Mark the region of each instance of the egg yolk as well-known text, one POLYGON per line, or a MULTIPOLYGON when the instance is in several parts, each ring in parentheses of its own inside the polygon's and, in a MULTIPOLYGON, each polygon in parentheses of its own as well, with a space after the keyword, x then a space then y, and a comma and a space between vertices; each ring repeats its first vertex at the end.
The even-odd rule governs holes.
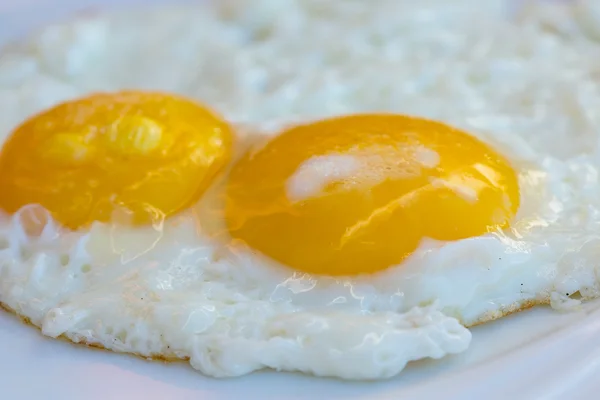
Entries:
POLYGON ((110 221, 118 214, 124 221, 135 224, 156 223, 196 201, 218 171, 229 160, 232 140, 230 128, 222 119, 203 106, 186 99, 172 95, 152 92, 126 91, 114 93, 102 93, 60 104, 27 120, 12 133, 0 152, 0 208, 12 213, 29 204, 39 204, 49 210, 58 221, 71 228, 77 228, 95 221, 110 221))
POLYGON ((400 262, 414 251, 424 237, 447 241, 472 237, 507 227, 517 211, 520 199, 517 175, 506 160, 487 145, 468 134, 438 122, 398 115, 353 115, 326 120, 295 127, 283 132, 263 147, 242 157, 233 168, 228 178, 225 203, 225 219, 230 235, 245 242, 249 246, 286 265, 305 272, 332 275, 350 275, 375 272, 400 262))

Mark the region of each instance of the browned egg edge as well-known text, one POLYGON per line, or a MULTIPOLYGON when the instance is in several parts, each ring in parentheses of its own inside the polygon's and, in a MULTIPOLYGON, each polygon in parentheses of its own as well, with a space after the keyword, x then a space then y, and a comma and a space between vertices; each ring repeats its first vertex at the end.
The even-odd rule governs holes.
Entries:
MULTIPOLYGON (((540 299, 526 300, 521 302, 517 302, 505 307, 498 311, 489 312, 485 314, 480 318, 471 324, 462 324, 468 328, 476 326, 502 318, 518 312, 526 310, 536 306, 546 306, 550 305, 550 296, 548 295, 540 299)), ((108 349, 101 344, 83 340, 78 342, 74 341, 63 334, 56 338, 57 339, 70 343, 104 351, 131 355, 146 361, 178 362, 189 361, 189 357, 178 357, 173 351, 169 354, 165 355, 159 354, 153 354, 145 355, 137 353, 127 352, 123 352, 116 350, 108 349)), ((32 322, 28 317, 20 315, 17 311, 0 301, 0 307, 9 313, 13 314, 26 324, 34 327, 41 331, 40 327, 32 322)))
MULTIPOLYGON (((189 361, 189 357, 181 358, 176 356, 174 352, 167 355, 156 354, 144 355, 138 353, 126 352, 122 352, 117 350, 107 349, 104 345, 84 340, 76 342, 66 336, 63 334, 55 338, 47 337, 50 339, 58 339, 62 341, 77 345, 85 346, 86 347, 111 352, 130 355, 146 361, 178 362, 185 361, 189 361)), ((41 332, 41 328, 32 322, 29 317, 23 316, 7 305, 1 302, 0 303, 0 309, 12 314, 18 318, 24 323, 35 328, 41 332)))

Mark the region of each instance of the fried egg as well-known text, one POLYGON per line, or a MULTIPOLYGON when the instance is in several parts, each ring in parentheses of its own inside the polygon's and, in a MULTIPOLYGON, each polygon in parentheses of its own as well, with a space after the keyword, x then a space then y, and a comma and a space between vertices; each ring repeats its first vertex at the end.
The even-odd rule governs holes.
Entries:
POLYGON ((565 311, 600 295, 598 276, 600 208, 598 165, 600 122, 592 111, 600 106, 593 13, 584 11, 591 3, 537 5, 514 11, 504 1, 430 0, 418 3, 393 0, 329 2, 307 0, 263 1, 228 0, 200 6, 102 14, 51 26, 0 55, 0 194, 0 304, 53 337, 150 358, 189 361, 192 367, 211 377, 235 377, 266 368, 353 380, 390 378, 412 361, 467 351, 473 326, 531 306, 546 304, 565 311))

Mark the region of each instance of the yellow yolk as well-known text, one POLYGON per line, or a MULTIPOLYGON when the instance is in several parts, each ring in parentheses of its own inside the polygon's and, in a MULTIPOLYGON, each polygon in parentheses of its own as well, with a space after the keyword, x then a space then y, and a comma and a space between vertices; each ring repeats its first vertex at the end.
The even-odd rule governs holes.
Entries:
POLYGON ((186 99, 167 94, 131 91, 98 94, 61 104, 27 120, 14 131, 0 152, 0 207, 9 212, 14 212, 27 204, 40 204, 50 211, 61 223, 71 228, 77 228, 95 221, 109 221, 118 214, 135 224, 154 223, 189 206, 198 199, 217 172, 229 160, 232 140, 230 128, 223 120, 203 106, 186 99))
POLYGON ((397 115, 356 115, 326 120, 295 127, 282 133, 262 148, 243 157, 232 169, 226 188, 225 216, 230 235, 245 242, 251 247, 280 262, 301 271, 331 275, 347 275, 376 272, 398 263, 411 254, 425 237, 448 241, 472 237, 507 227, 518 210, 520 198, 517 175, 504 158, 482 142, 465 133, 443 124, 427 120, 397 115))

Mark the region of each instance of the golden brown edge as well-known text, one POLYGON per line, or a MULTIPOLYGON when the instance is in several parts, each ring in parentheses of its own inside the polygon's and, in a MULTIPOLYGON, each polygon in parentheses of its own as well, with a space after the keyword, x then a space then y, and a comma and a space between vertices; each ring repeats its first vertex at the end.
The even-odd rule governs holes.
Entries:
POLYGON ((491 314, 487 314, 482 317, 474 322, 470 324, 465 324, 465 327, 470 328, 481 325, 485 323, 494 321, 508 316, 523 311, 530 309, 537 306, 546 306, 550 305, 550 300, 548 297, 547 299, 543 299, 525 300, 521 302, 515 303, 501 310, 496 313, 491 314))
MULTIPOLYGON (((550 305, 550 298, 544 299, 526 300, 504 308, 504 309, 495 313, 488 313, 478 320, 470 324, 465 324, 465 327, 470 328, 489 322, 538 306, 550 305)), ((189 357, 179 358, 175 356, 167 356, 159 354, 154 354, 146 356, 136 353, 124 352, 107 348, 101 344, 97 343, 91 343, 84 340, 77 342, 63 334, 55 338, 75 345, 80 345, 97 350, 131 355, 147 361, 161 361, 166 363, 177 362, 182 362, 189 361, 189 357)), ((41 332, 41 328, 35 324, 27 317, 21 315, 13 309, 0 301, 0 308, 20 319, 24 323, 35 328, 41 332)))
MULTIPOLYGON (((116 350, 109 349, 98 343, 91 343, 84 340, 84 341, 75 342, 63 334, 55 338, 47 337, 50 339, 57 339, 75 345, 81 345, 96 350, 100 350, 108 352, 131 355, 146 361, 161 361, 166 363, 169 362, 184 362, 189 360, 189 357, 180 358, 172 356, 172 357, 154 354, 149 356, 145 356, 137 353, 123 352, 116 350)), ((9 313, 12 314, 26 324, 37 329, 41 334, 41 328, 35 324, 27 316, 22 316, 13 309, 0 301, 0 308, 9 313)))

